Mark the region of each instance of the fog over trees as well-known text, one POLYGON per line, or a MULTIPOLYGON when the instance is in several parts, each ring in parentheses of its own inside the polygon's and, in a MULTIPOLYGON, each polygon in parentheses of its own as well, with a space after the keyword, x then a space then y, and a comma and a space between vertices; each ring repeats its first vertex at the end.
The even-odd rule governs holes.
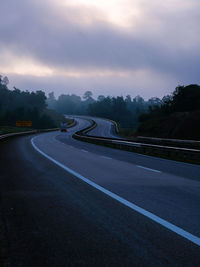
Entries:
MULTIPOLYGON (((74 94, 61 94, 57 99, 54 95, 54 92, 49 93, 47 98, 43 91, 39 90, 35 92, 23 91, 14 87, 13 90, 8 89, 9 81, 7 77, 0 76, 0 125, 14 125, 17 120, 32 120, 34 128, 39 128, 54 127, 55 125, 54 121, 45 112, 47 108, 54 110, 60 114, 73 115, 88 115, 111 119, 119 123, 120 127, 134 130, 139 129, 141 130, 144 123, 149 122, 148 126, 150 130, 149 134, 157 128, 158 129, 159 122, 153 124, 152 120, 171 116, 171 114, 179 114, 179 116, 183 121, 183 115, 185 116, 195 111, 200 111, 200 85, 193 84, 186 86, 180 86, 176 87, 172 94, 164 96, 162 99, 155 97, 145 100, 140 96, 131 97, 129 94, 125 97, 121 96, 115 96, 117 97, 100 95, 95 100, 93 97, 93 93, 90 91, 86 91, 82 97, 74 94)), ((157 136, 159 133, 161 130, 157 130, 157 136)))
POLYGON ((122 127, 136 128, 138 124, 138 119, 140 115, 148 111, 150 106, 154 107, 155 105, 160 106, 163 101, 158 98, 152 98, 147 101, 144 100, 141 96, 137 96, 133 98, 128 94, 125 98, 121 96, 114 97, 101 95, 98 96, 97 100, 94 99, 91 91, 86 91, 82 98, 74 94, 61 95, 56 99, 53 92, 49 93, 47 100, 48 107, 57 111, 63 114, 88 115, 112 119, 120 123, 122 127))
POLYGON ((92 92, 86 92, 83 98, 73 94, 62 95, 55 99, 54 94, 50 93, 47 99, 48 107, 64 114, 88 115, 106 118, 114 120, 117 122, 122 130, 122 133, 129 136, 134 135, 142 135, 171 138, 190 138, 199 139, 200 133, 200 85, 192 84, 187 86, 177 86, 171 94, 165 96, 161 99, 153 97, 148 100, 144 100, 141 96, 136 96, 132 98, 130 95, 113 97, 109 96, 99 95, 96 100, 92 97, 92 92))

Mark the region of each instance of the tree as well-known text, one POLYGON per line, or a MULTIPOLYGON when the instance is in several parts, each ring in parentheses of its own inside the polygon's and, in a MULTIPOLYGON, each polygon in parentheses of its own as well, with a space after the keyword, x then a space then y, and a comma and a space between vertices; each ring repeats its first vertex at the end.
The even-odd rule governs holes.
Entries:
POLYGON ((103 95, 99 95, 97 99, 99 101, 103 101, 105 98, 105 96, 103 95))
POLYGON ((125 99, 126 104, 127 103, 131 103, 132 102, 131 97, 130 95, 127 95, 125 99))
POLYGON ((92 98, 93 93, 90 91, 86 91, 83 96, 83 99, 87 100, 91 98, 92 98))
POLYGON ((9 80, 7 76, 5 76, 2 80, 2 84, 6 86, 9 84, 9 80))
POLYGON ((173 111, 177 111, 182 112, 196 110, 200 109, 200 86, 196 84, 190 84, 192 85, 184 86, 178 86, 173 93, 172 100, 173 111))
POLYGON ((8 86, 9 81, 6 75, 4 78, 1 74, 0 76, 0 89, 7 89, 7 84, 8 86))
POLYGON ((157 97, 153 97, 148 100, 149 105, 153 107, 154 106, 161 106, 162 104, 162 100, 157 97))
POLYGON ((50 99, 52 101, 56 100, 55 99, 54 92, 50 92, 48 95, 48 99, 50 99))
POLYGON ((56 109, 56 105, 57 103, 56 99, 54 95, 54 92, 50 92, 48 95, 48 97, 46 101, 49 108, 52 109, 56 109))
POLYGON ((144 99, 140 96, 138 95, 132 100, 137 103, 142 104, 144 103, 144 99))

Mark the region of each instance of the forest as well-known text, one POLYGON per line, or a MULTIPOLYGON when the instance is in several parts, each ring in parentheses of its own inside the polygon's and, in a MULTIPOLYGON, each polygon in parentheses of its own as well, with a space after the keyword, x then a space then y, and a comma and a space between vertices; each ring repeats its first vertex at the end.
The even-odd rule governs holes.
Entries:
POLYGON ((44 92, 39 90, 35 92, 23 91, 14 87, 13 91, 8 89, 8 85, 9 81, 7 77, 0 76, 0 125, 15 126, 16 120, 28 120, 32 121, 33 128, 38 129, 48 128, 55 127, 55 123, 51 117, 44 113, 47 106, 46 101, 46 97, 44 92))
POLYGON ((164 97, 160 106, 150 107, 148 112, 141 114, 139 118, 140 124, 137 130, 136 135, 152 136, 157 137, 170 138, 185 139, 189 139, 200 140, 200 86, 196 84, 192 84, 187 86, 180 86, 176 87, 172 94, 164 97))
POLYGON ((122 128, 129 128, 136 129, 138 125, 139 121, 139 116, 144 113, 148 112, 150 107, 159 106, 163 103, 159 98, 154 97, 146 101, 140 96, 137 96, 133 98, 129 95, 124 98, 123 96, 119 96, 115 97, 99 95, 97 99, 95 100, 91 91, 86 91, 82 98, 74 94, 61 95, 56 99, 53 92, 50 93, 47 99, 47 104, 50 109, 54 109, 58 112, 65 114, 87 115, 101 117, 110 119, 114 120, 119 123, 122 128))
POLYGON ((194 84, 183 86, 177 86, 171 94, 165 96, 161 99, 157 97, 153 97, 145 101, 141 96, 132 97, 128 94, 126 97, 120 96, 109 96, 99 95, 95 100, 91 91, 86 91, 82 97, 74 94, 62 94, 56 98, 53 92, 49 93, 47 98, 42 90, 34 91, 22 91, 14 86, 13 90, 8 89, 8 85, 9 81, 7 77, 0 76, 0 125, 15 125, 16 120, 31 120, 34 128, 38 129, 55 127, 58 125, 53 118, 52 114, 81 115, 87 115, 101 117, 115 120, 118 124, 122 135, 129 136, 135 136, 139 135, 172 138, 200 139, 200 85, 194 84))
POLYGON ((121 96, 114 97, 101 95, 95 100, 91 91, 86 91, 82 98, 79 96, 73 94, 61 95, 56 99, 53 92, 50 93, 47 99, 48 107, 64 114, 73 114, 88 115, 106 118, 114 120, 118 123, 121 134, 127 137, 134 137, 139 135, 148 136, 169 138, 192 139, 200 140, 200 86, 196 84, 192 84, 185 86, 178 85, 171 94, 165 96, 161 99, 157 97, 153 97, 148 100, 144 100, 140 95, 132 98, 129 94, 125 98, 121 96))

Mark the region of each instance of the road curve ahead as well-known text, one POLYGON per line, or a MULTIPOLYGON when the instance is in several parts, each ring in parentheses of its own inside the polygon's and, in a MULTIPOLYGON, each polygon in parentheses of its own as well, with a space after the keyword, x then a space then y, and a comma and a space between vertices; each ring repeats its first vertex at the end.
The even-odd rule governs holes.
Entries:
MULTIPOLYGON (((121 139, 121 137, 117 135, 116 131, 116 127, 114 123, 112 121, 105 119, 88 116, 71 116, 76 120, 82 118, 82 121, 86 119, 95 121, 97 125, 94 129, 87 133, 92 136, 108 137, 111 138, 116 138, 121 139)), ((81 120, 78 121, 81 123, 81 120)))
POLYGON ((77 119, 78 124, 67 133, 55 132, 13 139, 0 145, 1 177, 0 181, 1 199, 0 205, 1 231, 0 235, 3 246, 4 261, 10 266, 154 266, 199 266, 200 260, 200 252, 199 245, 168 229, 162 225, 134 210, 98 189, 103 188, 108 191, 163 219, 185 231, 198 239, 200 235, 200 218, 199 214, 200 192, 199 166, 175 163, 144 156, 85 143, 72 139, 72 134, 80 128, 87 126, 89 122, 82 119, 77 119), (90 181, 91 185, 84 181, 78 178, 85 178, 90 181), (184 169, 184 174, 178 169, 184 169), (160 168, 155 168, 157 164, 160 168), (170 163, 172 167, 168 167, 170 163))

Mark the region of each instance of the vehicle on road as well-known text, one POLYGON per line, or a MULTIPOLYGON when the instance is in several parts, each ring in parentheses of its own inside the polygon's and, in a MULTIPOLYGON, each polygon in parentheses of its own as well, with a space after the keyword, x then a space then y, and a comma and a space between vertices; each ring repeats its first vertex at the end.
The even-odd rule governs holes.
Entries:
POLYGON ((60 131, 63 132, 67 132, 67 124, 64 122, 63 121, 60 125, 60 131))

